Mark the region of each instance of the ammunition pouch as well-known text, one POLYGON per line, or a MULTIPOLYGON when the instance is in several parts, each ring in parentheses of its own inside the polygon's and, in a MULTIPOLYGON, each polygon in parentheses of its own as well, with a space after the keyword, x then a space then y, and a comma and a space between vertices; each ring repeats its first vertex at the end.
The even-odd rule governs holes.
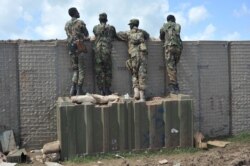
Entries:
POLYGON ((70 42, 69 44, 68 42, 68 48, 71 53, 76 53, 77 49, 77 47, 75 43, 74 42, 70 42))
POLYGON ((79 53, 83 53, 81 52, 86 53, 88 52, 87 49, 86 45, 84 44, 83 40, 77 40, 74 42, 76 44, 77 52, 79 53))
POLYGON ((140 42, 139 49, 141 51, 147 51, 147 48, 145 43, 143 41, 141 44, 140 42))

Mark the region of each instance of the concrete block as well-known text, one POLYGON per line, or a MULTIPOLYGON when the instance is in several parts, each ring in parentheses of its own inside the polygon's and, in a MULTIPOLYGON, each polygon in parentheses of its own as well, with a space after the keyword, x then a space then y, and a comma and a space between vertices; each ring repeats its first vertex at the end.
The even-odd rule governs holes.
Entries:
POLYGON ((193 130, 192 115, 193 106, 192 101, 189 96, 180 95, 171 97, 159 102, 149 102, 129 101, 117 103, 113 103, 110 105, 95 106, 91 104, 74 104, 67 98, 59 98, 57 106, 58 124, 58 137, 61 143, 61 151, 62 159, 67 159, 76 155, 100 153, 101 152, 109 152, 130 150, 157 149, 162 147, 193 146, 192 141, 193 130))
POLYGON ((81 155, 85 153, 86 153, 86 125, 84 121, 85 112, 85 108, 84 105, 76 105, 75 108, 76 106, 75 110, 76 109, 75 113, 76 129, 75 127, 76 131, 76 154, 81 154, 81 155))
POLYGON ((118 104, 116 103, 114 103, 110 106, 106 106, 102 107, 102 111, 103 129, 103 152, 108 152, 117 151, 119 148, 119 132, 118 113, 117 108, 118 104))
POLYGON ((104 130, 103 132, 104 126, 104 121, 102 112, 102 108, 100 107, 94 107, 94 109, 92 111, 92 125, 93 139, 92 137, 93 151, 94 153, 99 152, 103 152, 103 148, 104 134, 104 130))
POLYGON ((165 135, 164 132, 165 123, 163 118, 164 112, 163 106, 162 103, 155 104, 147 103, 148 110, 149 124, 149 148, 154 149, 163 147, 165 143, 164 142, 165 135))
POLYGON ((129 102, 127 102, 125 103, 128 118, 127 125, 128 129, 127 133, 128 141, 128 150, 131 150, 135 148, 135 138, 134 140, 135 136, 134 119, 134 111, 133 102, 131 101, 129 102))
POLYGON ((139 150, 148 148, 149 146, 149 125, 148 112, 147 107, 145 102, 140 102, 134 101, 136 102, 133 102, 134 121, 134 132, 135 146, 135 150, 139 150))
POLYGON ((85 116, 84 119, 85 124, 86 128, 86 154, 90 154, 94 152, 94 143, 93 139, 94 135, 95 130, 94 132, 93 118, 93 114, 95 109, 94 105, 89 104, 87 105, 88 104, 84 105, 85 110, 84 115, 85 116))
POLYGON ((180 147, 193 147, 193 101, 191 100, 179 100, 179 110, 180 128, 180 147))
POLYGON ((122 151, 123 151, 129 148, 128 145, 128 141, 129 143, 128 138, 128 110, 126 108, 126 104, 124 103, 117 103, 117 111, 118 117, 119 133, 119 150, 122 151))
POLYGON ((175 100, 167 99, 163 101, 164 114, 165 130, 165 147, 167 148, 180 146, 179 145, 180 125, 180 119, 178 113, 178 100, 175 100))
MULTIPOLYGON (((58 120, 57 118, 58 130, 58 138, 60 142, 61 150, 61 158, 63 159, 67 159, 74 156, 86 153, 87 149, 86 147, 87 139, 86 131, 85 114, 85 109, 86 105, 81 105, 73 104, 68 97, 63 97, 65 98, 60 97, 57 102, 57 112, 58 120)), ((92 109, 87 109, 90 110, 92 109)))
POLYGON ((57 132, 58 138, 60 142, 61 152, 61 159, 66 160, 64 159, 68 159, 68 130, 67 109, 67 105, 71 105, 71 103, 65 98, 60 97, 57 102, 57 123, 58 127, 57 132))

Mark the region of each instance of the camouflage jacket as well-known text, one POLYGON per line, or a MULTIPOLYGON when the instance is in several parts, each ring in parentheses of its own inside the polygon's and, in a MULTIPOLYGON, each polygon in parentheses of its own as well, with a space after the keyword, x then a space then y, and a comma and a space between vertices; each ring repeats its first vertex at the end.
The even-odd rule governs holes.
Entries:
POLYGON ((135 27, 129 31, 125 32, 121 32, 117 33, 117 38, 121 40, 128 41, 128 53, 129 53, 131 57, 138 55, 140 51, 147 52, 146 43, 145 45, 145 40, 147 40, 149 39, 149 35, 146 31, 139 29, 136 27, 135 27))
POLYGON ((67 39, 68 43, 71 43, 75 41, 76 40, 83 40, 89 36, 88 29, 87 31, 86 25, 83 21, 76 18, 73 18, 67 22, 65 26, 65 30, 67 35, 67 39))
POLYGON ((116 35, 116 31, 115 27, 107 24, 99 24, 97 25, 93 28, 93 32, 95 36, 94 47, 95 48, 97 49, 105 47, 106 48, 111 49, 112 47, 112 41, 115 39, 116 35))
POLYGON ((180 37, 181 26, 178 24, 174 22, 168 21, 170 22, 165 23, 161 29, 160 30, 160 39, 166 42, 164 42, 164 47, 168 46, 172 46, 175 45, 180 48, 182 49, 183 45, 182 47, 182 41, 180 37))

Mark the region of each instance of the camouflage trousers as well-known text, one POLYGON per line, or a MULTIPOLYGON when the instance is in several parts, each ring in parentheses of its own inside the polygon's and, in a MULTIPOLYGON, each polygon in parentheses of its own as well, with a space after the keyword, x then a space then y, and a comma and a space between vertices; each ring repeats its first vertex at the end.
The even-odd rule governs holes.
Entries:
POLYGON ((145 90, 146 86, 146 82, 147 68, 146 54, 142 52, 140 52, 139 55, 131 57, 131 58, 126 61, 126 66, 131 73, 132 77, 132 80, 133 88, 138 88, 140 90, 145 90))
POLYGON ((180 59, 181 53, 182 51, 183 50, 175 46, 167 46, 165 49, 165 57, 166 67, 169 79, 170 82, 168 83, 175 85, 177 84, 177 65, 180 59))
POLYGON ((112 63, 111 54, 111 50, 98 50, 100 51, 95 51, 95 70, 97 85, 99 89, 109 88, 111 87, 112 77, 112 63))
POLYGON ((73 71, 72 82, 79 85, 83 85, 84 79, 85 70, 84 59, 84 53, 79 53, 81 54, 70 54, 71 63, 73 71))

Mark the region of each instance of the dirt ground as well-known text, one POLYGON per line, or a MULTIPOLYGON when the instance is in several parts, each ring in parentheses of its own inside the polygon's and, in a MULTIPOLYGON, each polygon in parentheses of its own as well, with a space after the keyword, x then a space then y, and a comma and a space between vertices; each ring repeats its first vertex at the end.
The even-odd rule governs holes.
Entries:
POLYGON ((176 155, 160 155, 148 157, 143 157, 123 159, 109 159, 96 161, 94 162, 77 164, 73 163, 65 163, 62 165, 72 166, 76 165, 81 166, 134 166, 160 166, 159 161, 166 159, 169 163, 161 165, 168 166, 235 166, 250 165, 250 144, 231 143, 224 148, 211 148, 208 150, 201 151, 189 154, 185 153, 176 155))
MULTIPOLYGON (((209 148, 209 150, 201 150, 197 152, 191 153, 183 153, 172 155, 163 154, 155 155, 153 154, 144 158, 142 154, 140 157, 120 158, 115 157, 111 159, 102 159, 90 162, 84 163, 63 162, 62 165, 69 166, 161 166, 158 161, 166 160, 169 162, 166 164, 162 164, 162 166, 244 166, 250 166, 250 143, 238 143, 234 142, 223 148, 209 148)), ((45 164, 40 163, 36 161, 31 164, 18 164, 18 166, 44 166, 45 164)))

